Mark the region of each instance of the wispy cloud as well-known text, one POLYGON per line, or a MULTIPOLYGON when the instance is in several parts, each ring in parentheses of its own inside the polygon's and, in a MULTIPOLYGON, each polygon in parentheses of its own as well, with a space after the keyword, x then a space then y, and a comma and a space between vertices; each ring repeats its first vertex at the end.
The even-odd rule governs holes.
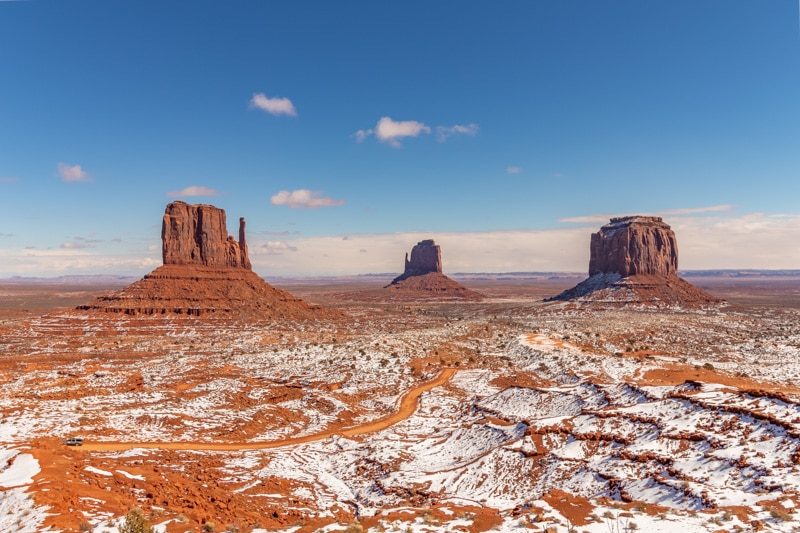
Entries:
POLYGON ((298 250, 297 246, 293 246, 288 244, 284 241, 273 241, 267 241, 261 245, 261 249, 265 250, 269 254, 279 255, 286 251, 296 252, 298 250))
POLYGON ((733 210, 735 206, 731 204, 722 204, 719 205, 695 208, 683 208, 661 211, 657 213, 660 215, 683 215, 698 214, 720 212, 725 212, 733 210))
POLYGON ((81 249, 92 248, 93 244, 89 242, 73 242, 69 241, 71 242, 66 242, 62 243, 59 247, 63 249, 81 249))
POLYGON ((276 97, 269 98, 263 93, 255 93, 250 101, 250 108, 262 110, 273 115, 282 115, 297 116, 296 110, 292 102, 288 98, 276 97))
POLYGON ((220 193, 215 189, 202 186, 189 186, 181 190, 166 192, 166 197, 183 197, 206 196, 216 196, 220 193))
POLYGON ((444 142, 448 138, 457 134, 461 134, 473 136, 477 134, 479 129, 477 124, 472 123, 467 125, 455 125, 447 127, 445 126, 436 126, 437 137, 440 142, 444 142))
POLYGON ((285 205, 293 209, 312 209, 324 207, 337 206, 345 204, 345 200, 339 200, 323 196, 321 191, 313 191, 306 189, 299 189, 290 192, 286 190, 282 190, 271 197, 271 203, 276 206, 285 205))
POLYGON ((513 166, 509 166, 506 170, 508 174, 517 174, 521 172, 521 167, 513 166))
POLYGON ((366 130, 359 130, 354 133, 354 135, 359 143, 362 142, 368 137, 374 133, 374 129, 368 129, 366 130))
MULTIPOLYGON (((411 120, 407 121, 396 121, 386 115, 380 119, 374 128, 357 130, 353 135, 359 143, 373 135, 380 141, 388 144, 393 147, 398 148, 402 146, 401 139, 432 133, 432 128, 423 122, 411 120)), ((472 123, 467 125, 439 126, 435 127, 437 139, 442 143, 450 137, 457 134, 475 136, 478 132, 479 128, 477 124, 472 123)))
POLYGON ((19 178, 11 177, 0 177, 0 183, 16 183, 20 182, 19 178))
POLYGON ((13 237, 16 235, 12 234, 9 234, 0 232, 0 237, 13 237))
POLYGON ((90 175, 82 169, 81 165, 77 165, 71 166, 60 161, 57 166, 58 173, 64 182, 86 182, 91 181, 90 175))
POLYGON ((647 211, 643 211, 611 214, 612 213, 601 213, 582 216, 562 218, 558 219, 559 222, 566 223, 589 224, 605 224, 612 218, 635 215, 652 216, 676 216, 693 215, 711 213, 721 213, 733 210, 735 206, 731 204, 722 204, 720 205, 708 206, 693 208, 678 208, 651 212, 647 211))

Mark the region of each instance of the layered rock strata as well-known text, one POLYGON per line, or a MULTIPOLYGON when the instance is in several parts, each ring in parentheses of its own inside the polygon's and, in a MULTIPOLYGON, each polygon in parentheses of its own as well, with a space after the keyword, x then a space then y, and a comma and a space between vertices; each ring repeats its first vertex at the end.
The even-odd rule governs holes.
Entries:
POLYGON ((410 297, 450 297, 468 299, 481 299, 482 295, 463 286, 442 273, 442 262, 440 246, 435 244, 434 240, 429 239, 418 242, 412 249, 410 257, 406 253, 404 273, 393 280, 385 289, 410 297))
POLYGON ((699 307, 718 304, 720 300, 678 277, 678 253, 677 242, 674 232, 660 217, 636 216, 626 216, 612 219, 597 232, 591 235, 590 246, 589 279, 545 301, 572 301, 602 305, 616 306, 632 304, 641 304, 658 307, 699 307))
POLYGON ((228 235, 226 227, 226 215, 224 210, 210 205, 203 204, 191 205, 181 201, 176 201, 167 205, 162 222, 162 257, 164 265, 193 265, 215 267, 251 268, 245 240, 245 219, 239 218, 239 241, 228 235))
POLYGON ((663 222, 662 217, 628 216, 611 219, 609 224, 602 226, 598 232, 591 235, 590 250, 589 277, 601 273, 617 273, 623 277, 638 275, 677 275, 678 253, 675 235, 670 226, 663 222))
POLYGON ((245 238, 245 220, 240 217, 238 242, 227 234, 225 211, 210 205, 192 205, 181 202, 174 202, 167 205, 162 223, 162 256, 164 264, 138 281, 121 290, 100 298, 78 309, 135 315, 225 316, 235 319, 295 319, 300 320, 330 318, 339 313, 308 304, 284 291, 274 288, 252 271, 245 238))

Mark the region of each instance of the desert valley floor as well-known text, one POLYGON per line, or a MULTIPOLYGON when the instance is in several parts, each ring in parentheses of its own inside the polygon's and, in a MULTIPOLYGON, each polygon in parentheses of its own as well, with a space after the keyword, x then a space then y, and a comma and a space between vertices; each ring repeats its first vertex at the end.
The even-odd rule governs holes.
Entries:
POLYGON ((247 322, 179 316, 135 317, 74 310, 109 287, 0 285, 0 532, 69 531, 117 532, 127 511, 139 507, 159 532, 459 531, 644 532, 800 531, 800 278, 690 280, 728 303, 708 309, 583 308, 572 303, 541 301, 574 284, 576 279, 474 280, 462 282, 487 297, 479 301, 409 300, 380 290, 381 281, 291 284, 282 287, 304 300, 341 311, 341 317, 320 322, 247 322), (84 446, 65 446, 67 437, 83 437, 84 446))

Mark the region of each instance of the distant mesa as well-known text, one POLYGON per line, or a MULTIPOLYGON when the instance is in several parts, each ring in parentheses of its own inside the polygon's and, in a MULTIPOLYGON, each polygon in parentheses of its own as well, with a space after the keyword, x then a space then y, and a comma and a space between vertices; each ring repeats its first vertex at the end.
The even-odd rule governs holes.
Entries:
POLYGON ((284 291, 274 288, 252 271, 245 238, 245 220, 240 217, 238 242, 227 233, 225 211, 211 205, 193 205, 177 201, 167 205, 162 222, 162 251, 163 265, 136 282, 119 291, 98 298, 93 302, 77 309, 134 315, 160 315, 223 316, 238 319, 319 319, 338 316, 337 312, 310 305, 284 291))
POLYGON ((482 295, 465 287, 446 276, 442 272, 442 262, 440 246, 435 244, 434 240, 426 239, 418 243, 412 249, 410 256, 406 252, 404 273, 396 278, 384 288, 399 294, 408 296, 431 297, 450 297, 466 299, 481 299, 482 295))
POLYGON ((638 216, 614 217, 596 233, 591 234, 590 249, 589 278, 572 288, 545 301, 572 301, 610 305, 639 304, 660 307, 676 306, 697 307, 719 304, 721 301, 677 276, 678 266, 678 251, 676 237, 669 225, 663 222, 662 217, 638 216))

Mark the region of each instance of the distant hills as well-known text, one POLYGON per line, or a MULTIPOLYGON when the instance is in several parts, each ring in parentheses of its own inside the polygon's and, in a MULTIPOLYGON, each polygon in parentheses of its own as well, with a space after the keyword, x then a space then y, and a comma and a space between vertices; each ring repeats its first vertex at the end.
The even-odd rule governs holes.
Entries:
MULTIPOLYGON (((17 276, 0 279, 0 285, 79 285, 125 286, 139 280, 141 276, 100 275, 69 275, 54 277, 39 277, 17 276)), ((525 281, 585 278, 586 272, 548 272, 462 273, 450 274, 451 278, 462 281, 525 281)), ((391 281, 397 273, 371 273, 367 274, 346 276, 320 276, 298 277, 263 276, 268 283, 283 284, 368 283, 376 285, 391 281)), ((731 270, 679 270, 679 276, 690 278, 739 278, 743 279, 764 278, 800 278, 800 269, 765 270, 751 269, 731 270)))

